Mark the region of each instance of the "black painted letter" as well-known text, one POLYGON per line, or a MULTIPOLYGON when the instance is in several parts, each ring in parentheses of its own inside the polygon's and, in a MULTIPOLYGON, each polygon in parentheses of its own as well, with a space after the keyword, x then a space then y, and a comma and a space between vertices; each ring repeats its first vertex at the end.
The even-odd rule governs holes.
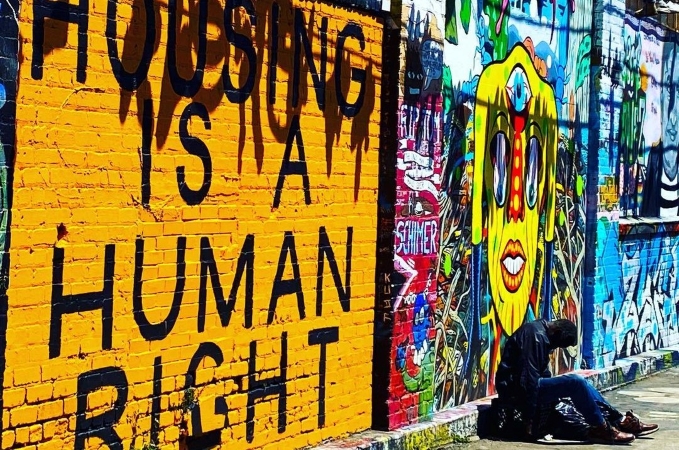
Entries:
POLYGON ((150 440, 152 444, 158 445, 160 428, 161 401, 162 389, 162 357, 159 356, 154 359, 153 391, 151 415, 151 421, 150 440))
MULTIPOLYGON (((196 372, 199 366, 204 359, 209 358, 215 362, 216 367, 221 366, 224 360, 224 356, 219 346, 211 342, 200 343, 199 347, 191 359, 185 378, 185 391, 196 386, 196 372)), ((196 403, 191 410, 192 436, 197 437, 203 435, 200 409, 200 405, 196 403)), ((217 397, 215 400, 215 414, 225 415, 225 422, 224 427, 228 426, 228 407, 223 397, 217 397)), ((220 436, 221 430, 217 430, 217 435, 220 436)))
POLYGON ((168 24, 167 63, 170 81, 175 94, 190 98, 196 95, 202 84, 206 62, 207 40, 208 0, 198 0, 199 9, 198 24, 198 40, 196 70, 191 78, 188 81, 180 76, 177 69, 177 0, 168 0, 168 24))
POLYGON ((320 427, 324 427, 325 421, 325 390, 326 372, 327 350, 327 344, 331 343, 338 342, 339 338, 339 327, 330 327, 310 331, 308 338, 308 345, 320 345, 319 376, 319 395, 318 426, 320 427))
POLYGON ((227 301, 225 301, 213 252, 208 237, 201 237, 201 259, 198 316, 198 332, 203 332, 205 328, 205 321, 207 297, 207 288, 208 272, 216 302, 218 314, 223 327, 228 326, 235 307, 236 299, 244 270, 246 274, 244 324, 246 328, 252 328, 254 273, 254 235, 247 235, 239 256, 235 275, 231 290, 227 301))
POLYGON ((362 107, 364 101, 366 85, 366 70, 353 67, 351 69, 351 80, 361 83, 359 94, 356 100, 353 104, 349 104, 342 91, 341 80, 341 70, 342 66, 345 42, 347 38, 352 37, 359 41, 361 50, 365 50, 365 38, 361 27, 357 24, 353 23, 348 23, 338 35, 336 47, 335 80, 336 97, 341 111, 347 118, 355 117, 359 112, 362 107))
POLYGON ((311 204, 309 179, 300 125, 300 120, 299 115, 295 115, 292 120, 286 143, 286 146, 274 196, 273 204, 273 208, 278 208, 280 204, 280 200, 286 176, 291 175, 301 175, 303 185, 305 200, 305 204, 311 204), (299 156, 299 161, 290 161, 293 140, 296 140, 299 156))
POLYGON ((33 5, 33 32, 31 77, 36 80, 41 80, 43 76, 45 28, 45 19, 48 18, 78 25, 78 50, 76 80, 81 83, 85 83, 86 79, 88 39, 89 0, 79 0, 78 6, 72 5, 65 1, 36 0, 33 5))
POLYGON ((187 152, 192 155, 197 156, 201 159, 203 166, 203 182, 199 190, 193 190, 186 185, 185 167, 181 166, 177 167, 176 172, 178 186, 180 195, 188 205, 196 205, 201 203, 207 195, 211 186, 212 170, 212 162, 209 150, 203 141, 198 138, 189 135, 188 130, 188 122, 190 118, 196 116, 203 120, 204 124, 206 130, 211 130, 211 123, 207 109, 203 104, 194 102, 188 105, 184 110, 180 119, 179 134, 182 145, 187 152))
POLYGON ((128 382, 124 371, 117 367, 108 367, 83 373, 78 377, 77 386, 77 406, 74 450, 85 450, 87 438, 95 438, 100 439, 112 450, 123 450, 122 441, 113 427, 120 419, 125 409, 128 396, 128 382), (113 387, 117 392, 117 397, 112 408, 104 413, 93 415, 87 418, 87 395, 106 387, 113 387))
POLYGON ((338 267, 325 227, 320 227, 319 231, 318 254, 317 289, 316 316, 322 316, 323 285, 324 259, 324 254, 327 259, 334 283, 337 290, 342 309, 345 313, 350 311, 351 286, 350 285, 353 227, 347 227, 347 238, 345 262, 345 287, 343 287, 338 267))
POLYGON ((106 29, 105 33, 107 40, 108 53, 109 59, 113 73, 120 87, 125 90, 132 91, 138 89, 142 82, 146 80, 150 64, 153 57, 154 44, 156 37, 156 31, 154 7, 154 0, 144 0, 146 19, 146 30, 142 55, 141 59, 135 71, 131 72, 126 71, 118 55, 117 36, 117 6, 118 0, 108 0, 106 29))
POLYGON ((53 264, 50 329, 49 350, 49 359, 59 357, 61 349, 61 338, 62 318, 64 314, 78 313, 102 309, 102 349, 107 350, 112 348, 113 310, 113 279, 115 268, 115 245, 109 243, 105 248, 103 287, 102 291, 77 294, 63 295, 64 248, 54 248, 53 257, 53 264))
POLYGON ((162 322, 155 324, 151 324, 147 318, 143 308, 142 290, 143 284, 144 244, 144 239, 138 238, 136 242, 135 264, 133 294, 133 316, 140 330, 141 335, 148 341, 162 340, 167 337, 175 325, 179 315, 184 293, 186 265, 185 259, 186 245, 186 237, 179 236, 177 240, 177 264, 175 290, 171 307, 166 318, 162 322))
POLYGON ((279 258, 277 272, 274 280, 268 313, 267 324, 271 324, 274 319, 278 298, 285 295, 296 294, 300 319, 305 319, 305 306, 300 274, 293 233, 288 231, 285 235, 279 258), (286 263, 288 253, 290 253, 290 258, 292 266, 293 278, 284 280, 282 278, 286 263))
POLYGON ((295 18, 294 22, 295 32, 294 67, 293 74, 293 83, 292 106, 297 108, 299 100, 300 66, 301 49, 304 48, 306 61, 311 74, 316 93, 317 103, 320 110, 324 110, 325 106, 325 93, 326 77, 327 55, 327 39, 328 17, 322 17, 321 26, 319 32, 321 39, 321 54, 320 75, 314 62, 303 13, 301 8, 295 8, 295 18))
POLYGON ((254 432, 255 404, 256 400, 265 398, 274 395, 278 395, 278 430, 279 434, 285 432, 286 428, 287 372, 287 332, 283 332, 281 338, 280 375, 265 379, 261 377, 257 380, 256 362, 257 342, 253 340, 250 344, 250 357, 248 363, 248 390, 246 420, 246 438, 247 442, 252 442, 254 438, 254 432))
POLYGON ((279 36, 278 32, 279 22, 279 14, 280 8, 277 2, 272 2, 271 13, 269 53, 268 89, 268 100, 270 104, 275 104, 276 96, 277 67, 278 55, 278 42, 279 36))
POLYGON ((141 164, 141 190, 142 206, 147 209, 150 203, 151 189, 150 178, 152 161, 151 158, 151 145, 152 141, 154 116, 152 99, 145 99, 143 102, 142 129, 141 164))
POLYGON ((254 86, 256 70, 257 70, 257 56, 252 41, 247 37, 243 35, 235 33, 233 27, 233 11, 242 6, 249 15, 251 25, 256 27, 257 21, 256 12, 251 0, 227 0, 224 11, 224 27, 227 40, 237 48, 245 53, 248 61, 248 74, 244 85, 238 89, 231 83, 229 58, 225 61, 222 74, 223 86, 227 99, 233 103, 244 103, 249 97, 254 86))

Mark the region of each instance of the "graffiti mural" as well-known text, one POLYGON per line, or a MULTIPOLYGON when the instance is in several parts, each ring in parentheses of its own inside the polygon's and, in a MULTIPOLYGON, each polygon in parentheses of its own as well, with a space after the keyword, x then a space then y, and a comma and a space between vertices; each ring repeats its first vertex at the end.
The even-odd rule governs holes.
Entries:
MULTIPOLYGON (((613 365, 617 359, 675 344, 679 339, 677 324, 677 258, 679 247, 676 218, 679 213, 679 176, 677 123, 677 96, 676 85, 679 80, 676 33, 662 28, 651 22, 625 16, 622 39, 609 39, 604 48, 602 63, 596 70, 599 102, 599 175, 595 262, 596 266, 592 297, 594 322, 592 328, 592 343, 586 352, 589 365, 597 368, 613 365)), ((618 7, 610 3, 607 8, 618 7)))
POLYGON ((616 359, 676 344, 679 340, 679 331, 677 327, 677 308, 679 304, 676 274, 678 269, 679 241, 679 226, 662 224, 656 227, 645 225, 636 225, 623 229, 624 233, 621 240, 623 284, 623 295, 621 303, 614 308, 612 327, 615 341, 616 359))
POLYGON ((434 312, 436 308, 436 267, 440 241, 438 197, 441 173, 442 112, 443 42, 443 6, 439 1, 404 4, 401 54, 405 56, 400 83, 401 89, 398 108, 395 220, 394 233, 394 279, 392 360, 394 364, 390 396, 390 428, 416 421, 433 413, 434 339, 434 312))
MULTIPOLYGON (((436 365, 434 383, 434 408, 438 410, 494 393, 494 377, 504 341, 523 323, 542 317, 571 319, 579 325, 584 255, 584 206, 589 98, 589 71, 591 6, 582 2, 556 1, 548 7, 541 2, 449 2, 447 8, 443 74, 444 116, 441 189, 439 193, 440 245, 436 272, 438 283, 434 316, 436 365)), ((556 373, 574 369, 580 356, 576 348, 554 354, 553 369, 556 373)))
POLYGON ((676 217, 679 212, 679 168, 676 124, 677 120, 676 85, 679 80, 679 69, 675 61, 677 57, 677 45, 671 36, 667 36, 666 31, 649 23, 627 16, 623 34, 623 50, 620 55, 622 102, 619 119, 620 146, 617 169, 618 173, 621 216, 629 217, 676 217))
POLYGON ((538 258, 545 252, 544 245, 553 243, 553 225, 555 202, 555 181, 554 177, 557 147, 556 105, 551 87, 538 76, 526 47, 516 45, 505 61, 487 66, 481 76, 475 100, 474 123, 475 149, 473 156, 475 175, 472 190, 472 245, 482 245, 485 220, 487 248, 487 276, 491 302, 491 322, 497 321, 497 325, 511 334, 522 324, 528 307, 537 312, 537 292, 541 290, 544 273, 544 258, 538 258), (540 215, 545 215, 544 238, 541 243, 538 238, 540 215), (503 77, 509 71, 509 77, 503 77))
POLYGON ((606 278, 596 296, 604 300, 595 304, 596 329, 594 346, 596 353, 595 367, 603 367, 613 365, 617 359, 677 344, 679 340, 679 331, 677 317, 679 287, 676 278, 679 260, 679 227, 675 224, 624 224, 619 227, 617 221, 613 222, 602 217, 599 221, 599 236, 607 236, 597 243, 597 257, 601 262, 608 258, 620 258, 620 268, 602 268, 601 273, 606 278), (612 286, 621 288, 603 290, 612 286))
POLYGON ((620 309, 620 287, 622 279, 619 267, 619 257, 620 253, 619 236, 618 210, 607 213, 599 213, 596 232, 598 236, 595 255, 596 261, 614 261, 616 266, 601 264, 597 265, 596 274, 596 282, 594 286, 593 298, 603 300, 593 302, 593 326, 591 343, 592 353, 596 353, 596 358, 589 362, 591 367, 601 367, 613 365, 617 353, 614 333, 611 332, 614 320, 610 320, 617 315, 615 311, 620 309))
MULTIPOLYGON (((586 288, 583 316, 587 316, 588 320, 583 321, 583 365, 592 368, 599 368, 612 365, 615 360, 615 341, 611 328, 616 302, 620 303, 622 276, 620 264, 619 221, 621 203, 619 197, 620 185, 618 176, 619 166, 618 156, 622 148, 631 146, 631 142, 619 138, 620 134, 623 95, 632 95, 623 93, 623 79, 629 79, 630 74, 624 71, 621 64, 625 45, 622 39, 616 39, 624 22, 624 18, 620 17, 619 21, 601 20, 602 31, 607 38, 603 46, 601 63, 592 67, 594 90, 592 97, 594 106, 590 111, 590 121, 593 131, 591 138, 599 165, 589 166, 590 174, 597 174, 597 183, 589 186, 592 197, 596 196, 598 202, 591 202, 588 208, 587 241, 591 242, 585 270, 586 288)), ((611 0, 605 0, 604 5, 605 14, 616 14, 624 4, 611 0)))

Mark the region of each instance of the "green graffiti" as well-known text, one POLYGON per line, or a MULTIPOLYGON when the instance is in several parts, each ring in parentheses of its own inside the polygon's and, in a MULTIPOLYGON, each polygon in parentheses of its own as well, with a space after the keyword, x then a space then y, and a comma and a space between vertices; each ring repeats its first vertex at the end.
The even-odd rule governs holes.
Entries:
POLYGON ((418 431, 405 434, 402 450, 415 450, 437 448, 442 448, 447 445, 454 444, 460 444, 469 443, 469 438, 455 434, 451 428, 444 424, 427 427, 418 431))
POLYGON ((446 4, 445 25, 445 39, 449 42, 455 45, 458 45, 457 31, 456 8, 455 0, 447 0, 446 4))
POLYGON ((493 60, 504 60, 508 51, 508 46, 509 40, 507 32, 507 28, 509 17, 509 8, 503 8, 503 0, 484 0, 484 11, 488 16, 489 20, 488 27, 489 40, 493 43, 493 60))
POLYGON ((578 175, 576 181, 576 192, 577 196, 581 196, 583 195, 584 187, 584 180, 582 176, 583 175, 578 175))
POLYGON ((443 81, 442 91, 443 101, 443 105, 444 117, 448 117, 453 111, 453 104, 454 100, 453 96, 452 75, 451 71, 449 66, 445 65, 444 64, 442 77, 443 81))
POLYGON ((629 167, 636 163, 641 150, 641 127, 643 120, 643 105, 645 105, 645 93, 641 88, 640 64, 641 54, 641 44, 639 36, 624 36, 624 48, 625 60, 621 76, 621 82, 623 90, 623 97, 620 116, 620 160, 624 166, 629 167))
MULTIPOLYGON (((445 27, 445 39, 456 46, 458 43, 457 18, 457 9, 456 0, 447 0, 446 4, 445 27)), ((469 31, 469 27, 471 19, 471 0, 461 0, 460 21, 466 35, 469 31)))
POLYGON ((452 259, 450 255, 451 254, 444 254, 444 272, 448 278, 452 272, 452 259))
POLYGON ((469 32, 469 28, 471 16, 471 0, 462 0, 460 15, 461 22, 464 30, 466 34, 469 32))
POLYGON ((405 387, 408 392, 419 392, 418 418, 427 417, 431 415, 433 411, 434 400, 433 381, 433 371, 435 364, 435 354, 432 348, 430 347, 423 359, 420 369, 415 376, 411 376, 408 372, 406 368, 402 369, 401 373, 405 387))
POLYGON ((620 139, 621 151, 620 158, 624 165, 629 166, 633 165, 636 161, 641 151, 641 142, 639 135, 643 119, 642 102, 645 102, 645 93, 637 91, 632 97, 623 100, 621 108, 620 119, 620 139))
POLYGON ((591 35, 586 35, 582 40, 579 46, 577 57, 577 64, 576 68, 577 74, 575 85, 575 90, 579 89, 580 87, 584 85, 585 81, 589 74, 590 66, 591 42, 591 35))

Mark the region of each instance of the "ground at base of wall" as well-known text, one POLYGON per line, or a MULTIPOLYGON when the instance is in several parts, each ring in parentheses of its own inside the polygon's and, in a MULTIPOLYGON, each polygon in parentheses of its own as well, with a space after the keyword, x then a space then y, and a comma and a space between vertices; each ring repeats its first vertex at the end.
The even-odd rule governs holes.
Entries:
MULTIPOLYGON (((313 448, 312 450, 337 450, 341 449, 372 450, 432 450, 478 435, 479 421, 483 422, 483 414, 490 406, 492 396, 469 403, 435 414, 430 421, 404 427, 390 432, 366 431, 341 440, 331 441, 313 448)), ((679 365, 679 345, 668 348, 649 352, 616 361, 615 366, 596 370, 584 370, 575 372, 591 381, 599 390, 603 391, 617 388, 675 366, 679 365)))
MULTIPOLYGON (((679 425, 677 407, 679 403, 679 367, 675 367, 618 389, 611 390, 603 394, 606 400, 622 412, 631 410, 645 421, 659 425, 659 432, 650 435, 637 438, 629 448, 635 450, 677 449, 679 440, 679 425)), ((549 449, 542 443, 508 441, 491 437, 489 438, 474 439, 469 443, 447 445, 435 450, 545 450, 549 449)), ((553 442, 550 448, 564 450, 614 450, 610 445, 589 443, 579 445, 575 444, 560 445, 553 442)))

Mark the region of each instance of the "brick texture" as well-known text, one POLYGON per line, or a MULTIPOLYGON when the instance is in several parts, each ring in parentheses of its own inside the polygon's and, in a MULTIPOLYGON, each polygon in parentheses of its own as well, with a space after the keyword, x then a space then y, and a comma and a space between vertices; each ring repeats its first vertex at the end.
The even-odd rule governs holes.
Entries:
POLYGON ((10 275, 2 447, 59 448, 140 447, 153 441, 163 448, 297 448, 370 427, 374 290, 382 24, 375 16, 358 10, 306 2, 109 2, 97 0, 69 4, 38 0, 21 3, 22 50, 19 80, 10 275), (67 8, 73 23, 62 21, 67 8))

